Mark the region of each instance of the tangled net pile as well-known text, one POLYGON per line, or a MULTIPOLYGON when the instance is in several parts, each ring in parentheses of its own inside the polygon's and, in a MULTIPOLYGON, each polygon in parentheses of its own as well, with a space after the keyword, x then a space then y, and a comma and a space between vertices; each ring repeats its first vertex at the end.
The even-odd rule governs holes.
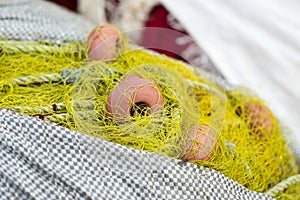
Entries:
MULTIPOLYGON (((284 129, 260 99, 245 88, 224 88, 208 78, 204 73, 181 62, 173 60, 167 57, 143 50, 127 43, 126 38, 119 41, 119 56, 115 59, 107 61, 101 60, 97 61, 88 59, 87 45, 78 43, 71 43, 60 46, 30 42, 0 41, 0 107, 8 109, 56 123, 67 128, 124 145, 142 150, 154 152, 173 158, 187 160, 202 166, 206 166, 218 170, 247 188, 264 193, 283 180, 298 173, 298 169, 294 158, 288 147, 283 135, 284 129), (147 100, 133 100, 137 92, 147 100), (149 89, 157 96, 149 99, 146 93, 149 89), (141 85, 134 85, 137 81, 141 81, 141 85)), ((280 199, 300 199, 300 184, 296 183, 272 196, 280 199)))

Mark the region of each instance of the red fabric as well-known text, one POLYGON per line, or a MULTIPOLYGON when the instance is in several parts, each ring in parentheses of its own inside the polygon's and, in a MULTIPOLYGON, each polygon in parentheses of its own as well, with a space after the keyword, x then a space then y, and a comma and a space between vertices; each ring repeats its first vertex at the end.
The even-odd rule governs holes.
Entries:
POLYGON ((145 29, 140 45, 146 47, 146 48, 151 47, 158 47, 156 48, 149 48, 151 49, 169 56, 174 58, 184 60, 180 55, 188 46, 189 44, 184 45, 180 45, 176 44, 175 40, 179 37, 184 35, 188 35, 187 31, 178 30, 172 27, 169 23, 167 18, 169 13, 163 6, 159 5, 152 10, 149 16, 149 18, 144 27, 156 27, 165 28, 173 31, 164 30, 160 29, 145 29), (173 50, 171 52, 166 50, 173 50))
POLYGON ((77 0, 49 0, 64 7, 68 8, 69 10, 77 12, 77 0))

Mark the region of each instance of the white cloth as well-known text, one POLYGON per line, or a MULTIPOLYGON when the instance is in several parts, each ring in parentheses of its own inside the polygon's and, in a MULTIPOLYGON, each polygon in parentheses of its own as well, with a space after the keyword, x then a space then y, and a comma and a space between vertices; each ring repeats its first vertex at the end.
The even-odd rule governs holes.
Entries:
POLYGON ((185 27, 198 43, 208 54, 212 60, 230 82, 234 84, 243 85, 251 89, 259 95, 266 103, 280 120, 284 126, 288 127, 292 132, 287 137, 291 144, 290 145, 298 160, 300 165, 300 57, 300 1, 294 0, 264 0, 260 1, 238 0, 186 0, 182 1, 166 0, 161 0, 168 9, 185 27))

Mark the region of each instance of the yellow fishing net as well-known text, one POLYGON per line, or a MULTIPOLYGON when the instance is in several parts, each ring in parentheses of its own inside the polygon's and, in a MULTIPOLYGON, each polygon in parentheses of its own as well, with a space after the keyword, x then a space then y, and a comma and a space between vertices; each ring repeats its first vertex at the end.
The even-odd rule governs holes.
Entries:
MULTIPOLYGON (((5 108, 53 122, 76 131, 142 150, 154 152, 173 158, 187 160, 202 166, 206 166, 218 170, 247 188, 260 192, 266 192, 283 180, 299 172, 293 156, 289 149, 283 135, 285 129, 271 112, 257 96, 245 88, 225 88, 217 84, 202 72, 165 56, 146 51, 129 44, 125 40, 118 40, 120 50, 117 58, 106 62, 89 60, 85 44, 70 43, 60 46, 30 42, 0 41, 0 107, 5 108)), ((300 198, 300 184, 293 184, 287 189, 281 190, 272 196, 280 199, 295 199, 300 198)))

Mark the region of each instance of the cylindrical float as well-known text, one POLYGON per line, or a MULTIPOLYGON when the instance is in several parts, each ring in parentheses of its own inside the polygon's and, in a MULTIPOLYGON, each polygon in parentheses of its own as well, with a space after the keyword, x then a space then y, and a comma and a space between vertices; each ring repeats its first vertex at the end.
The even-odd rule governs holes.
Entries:
POLYGON ((187 140, 184 149, 181 154, 180 158, 184 160, 191 161, 209 160, 211 158, 215 151, 218 137, 214 130, 209 126, 204 124, 199 124, 198 126, 191 128, 189 132, 187 134, 187 140))
POLYGON ((100 26, 96 28, 89 34, 87 42, 88 56, 89 60, 97 60, 108 61, 113 60, 118 57, 118 53, 119 43, 121 35, 121 33, 118 29, 113 26, 109 24, 105 24, 100 26))
POLYGON ((132 110, 133 106, 138 104, 142 104, 150 108, 150 114, 163 109, 163 105, 164 103, 162 95, 157 85, 153 82, 142 78, 137 75, 129 75, 124 77, 122 81, 118 84, 110 94, 108 98, 107 105, 107 111, 111 113, 112 116, 117 124, 122 124, 127 117, 132 116, 132 110))
POLYGON ((249 122, 250 129, 261 138, 270 137, 273 133, 273 117, 271 112, 265 105, 252 101, 249 102, 244 105, 244 116, 249 122))

